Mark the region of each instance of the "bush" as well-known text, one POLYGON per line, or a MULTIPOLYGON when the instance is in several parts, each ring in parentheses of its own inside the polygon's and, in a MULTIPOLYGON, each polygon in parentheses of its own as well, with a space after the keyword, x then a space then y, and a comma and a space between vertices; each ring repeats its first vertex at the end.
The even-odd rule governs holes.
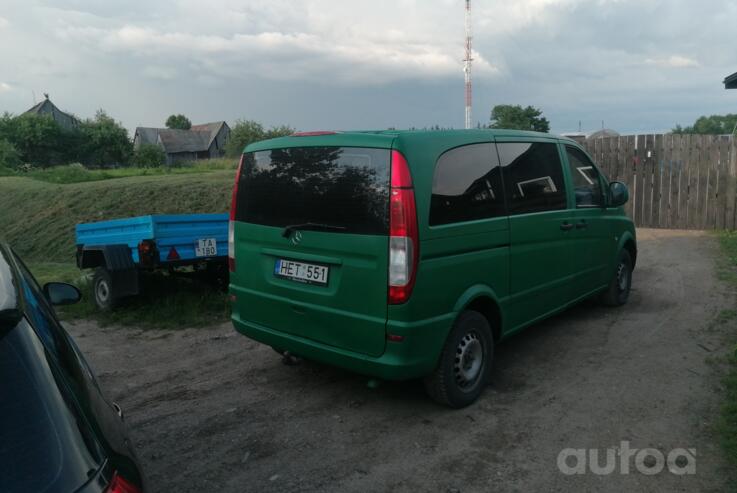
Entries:
POLYGON ((21 163, 20 153, 18 151, 12 143, 5 139, 0 139, 0 167, 3 167, 11 169, 17 168, 21 163))
POLYGON ((25 171, 27 177, 50 183, 65 184, 85 182, 102 180, 112 178, 108 172, 100 170, 89 170, 79 163, 72 164, 43 169, 35 169, 31 168, 25 171))
POLYGON ((77 147, 69 142, 73 132, 64 131, 54 120, 47 116, 25 114, 17 117, 3 116, 3 123, 0 127, 0 138, 8 140, 18 152, 20 159, 24 162, 43 167, 61 164, 70 160, 70 153, 77 147))
POLYGON ((133 162, 136 166, 149 168, 156 167, 160 167, 164 165, 166 161, 166 154, 160 147, 154 144, 142 144, 134 153, 133 162))

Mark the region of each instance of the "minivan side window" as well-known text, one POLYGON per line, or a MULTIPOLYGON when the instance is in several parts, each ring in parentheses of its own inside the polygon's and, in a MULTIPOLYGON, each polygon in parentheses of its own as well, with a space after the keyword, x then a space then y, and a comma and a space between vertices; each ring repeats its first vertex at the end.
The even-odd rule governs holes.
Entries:
POLYGON ((603 198, 600 175, 596 168, 587 156, 578 149, 570 146, 565 146, 566 152, 575 193, 576 208, 599 207, 603 206, 603 198))
POLYGON ((565 209, 567 205, 567 199, 562 167, 557 145, 553 143, 529 142, 506 142, 497 144, 506 192, 507 204, 510 215, 565 209))
POLYGON ((489 143, 462 146, 445 152, 437 161, 433 179, 432 193, 429 222, 431 226, 497 217, 506 215, 504 200, 502 178, 495 146, 489 143))

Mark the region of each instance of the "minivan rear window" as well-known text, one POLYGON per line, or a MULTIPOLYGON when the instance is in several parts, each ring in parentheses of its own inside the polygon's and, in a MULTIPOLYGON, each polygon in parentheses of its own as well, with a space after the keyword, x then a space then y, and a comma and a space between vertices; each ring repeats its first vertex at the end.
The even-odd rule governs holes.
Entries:
POLYGON ((334 232, 373 235, 388 235, 390 150, 384 149, 345 147, 298 147, 246 153, 239 183, 235 220, 249 223, 279 227, 309 223, 318 223, 335 227, 334 232))

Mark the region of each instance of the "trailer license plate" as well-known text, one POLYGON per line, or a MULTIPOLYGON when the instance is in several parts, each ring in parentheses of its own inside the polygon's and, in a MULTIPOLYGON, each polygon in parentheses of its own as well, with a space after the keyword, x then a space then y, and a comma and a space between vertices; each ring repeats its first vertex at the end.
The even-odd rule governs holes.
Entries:
POLYGON ((277 259, 275 263, 274 274, 279 277, 288 279, 299 282, 311 284, 327 285, 329 272, 329 267, 321 265, 310 264, 282 259, 277 259))
POLYGON ((215 238, 208 238, 206 239, 198 239, 195 248, 195 255, 198 257, 204 257, 217 256, 217 242, 215 238))

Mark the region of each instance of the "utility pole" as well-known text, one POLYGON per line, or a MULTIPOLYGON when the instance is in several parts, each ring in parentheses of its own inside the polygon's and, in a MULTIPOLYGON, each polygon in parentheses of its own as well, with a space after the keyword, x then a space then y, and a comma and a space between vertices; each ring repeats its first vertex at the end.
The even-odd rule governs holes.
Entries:
POLYGON ((465 44, 464 71, 465 77, 465 129, 471 129, 472 111, 472 79, 471 75, 472 59, 472 36, 471 9, 470 0, 465 0, 465 35, 466 33, 465 44))

